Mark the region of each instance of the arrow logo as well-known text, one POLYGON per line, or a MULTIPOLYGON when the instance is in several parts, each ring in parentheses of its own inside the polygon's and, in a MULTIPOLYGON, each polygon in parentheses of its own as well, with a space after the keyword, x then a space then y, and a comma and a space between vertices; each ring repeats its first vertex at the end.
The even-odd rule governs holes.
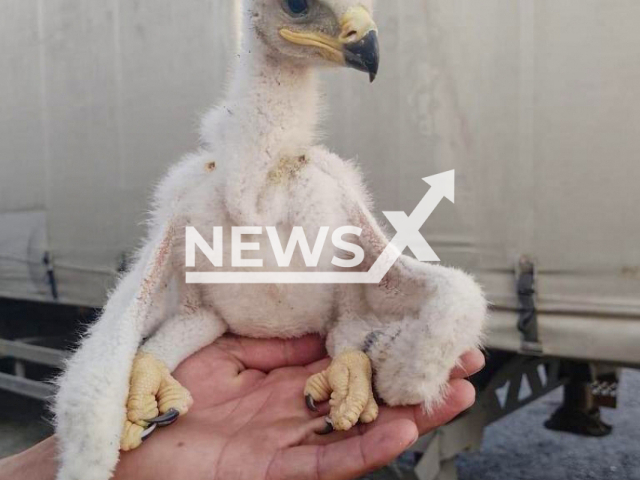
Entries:
POLYGON ((455 169, 428 177, 423 179, 431 188, 408 217, 405 212, 382 212, 397 231, 397 233, 368 272, 186 272, 186 283, 222 284, 220 283, 280 284, 379 284, 406 248, 410 249, 420 262, 440 262, 439 258, 419 231, 444 198, 455 204, 455 169))
POLYGON ((428 262, 439 262, 439 258, 419 231, 444 197, 455 203, 455 169, 440 174, 424 178, 424 182, 432 186, 409 217, 403 212, 382 212, 398 232, 378 259, 366 274, 371 277, 366 283, 379 283, 402 254, 405 248, 409 247, 419 261, 428 262))
POLYGON ((424 238, 419 231, 444 197, 455 203, 455 170, 446 172, 423 179, 431 188, 409 217, 403 212, 383 212, 391 224, 398 232, 391 242, 401 253, 408 246, 418 260, 424 262, 439 262, 439 258, 424 238))

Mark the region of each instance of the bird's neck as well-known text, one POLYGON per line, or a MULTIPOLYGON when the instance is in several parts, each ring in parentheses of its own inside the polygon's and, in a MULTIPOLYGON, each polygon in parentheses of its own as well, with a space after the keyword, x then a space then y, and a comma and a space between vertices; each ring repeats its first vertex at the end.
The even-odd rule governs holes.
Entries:
MULTIPOLYGON (((268 52, 257 48, 248 47, 239 54, 231 79, 230 86, 227 96, 215 113, 215 124, 208 126, 205 118, 203 134, 208 143, 216 144, 210 140, 219 141, 222 133, 226 140, 233 139, 237 147, 245 147, 255 152, 256 148, 269 155, 276 157, 283 154, 294 153, 289 150, 307 149, 313 142, 317 125, 319 104, 318 85, 316 76, 311 68, 280 61, 271 57, 268 52)), ((249 160, 254 166, 259 159, 255 157, 249 160)))
POLYGON ((239 120, 252 127, 254 140, 261 142, 268 139, 272 146, 285 146, 295 144, 308 145, 312 140, 316 126, 318 103, 317 81, 314 72, 308 67, 281 62, 264 54, 246 53, 240 56, 229 97, 239 110, 239 120))
POLYGON ((225 171, 227 204, 234 215, 244 217, 246 221, 256 220, 259 208, 257 200, 268 184, 269 174, 279 167, 281 161, 304 154, 314 141, 318 117, 319 100, 317 80, 312 68, 281 61, 270 56, 266 49, 249 45, 238 56, 226 100, 204 121, 202 133, 205 141, 217 152, 222 145, 225 157, 221 162, 225 171))

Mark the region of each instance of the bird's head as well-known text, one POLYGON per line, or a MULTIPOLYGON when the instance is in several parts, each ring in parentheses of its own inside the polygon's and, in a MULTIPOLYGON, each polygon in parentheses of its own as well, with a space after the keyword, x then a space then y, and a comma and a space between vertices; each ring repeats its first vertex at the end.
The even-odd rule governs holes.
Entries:
POLYGON ((377 76, 379 61, 379 49, 377 27, 372 18, 372 0, 252 0, 248 2, 250 26, 261 41, 280 54, 295 62, 311 64, 330 63, 354 68, 369 73, 372 82, 377 76))

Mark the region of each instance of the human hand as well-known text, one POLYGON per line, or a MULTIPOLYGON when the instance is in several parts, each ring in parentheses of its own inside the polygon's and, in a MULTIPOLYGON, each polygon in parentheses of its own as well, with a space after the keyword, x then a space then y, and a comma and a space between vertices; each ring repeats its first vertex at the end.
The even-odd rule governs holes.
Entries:
POLYGON ((324 429, 323 409, 318 413, 310 412, 306 407, 303 396, 304 385, 309 376, 326 368, 328 361, 322 340, 314 335, 297 340, 257 340, 225 337, 185 361, 175 373, 175 377, 192 393, 195 403, 189 413, 169 428, 159 430, 138 450, 123 454, 116 475, 116 480, 173 480, 177 479, 196 480, 333 480, 352 479, 388 464, 422 435, 449 421, 473 404, 475 397, 474 389, 464 378, 482 368, 484 359, 480 351, 472 351, 464 356, 460 367, 452 372, 449 395, 444 405, 427 416, 420 407, 390 408, 382 407, 379 418, 373 424, 357 426, 348 432, 336 432, 322 437, 314 432, 324 429))

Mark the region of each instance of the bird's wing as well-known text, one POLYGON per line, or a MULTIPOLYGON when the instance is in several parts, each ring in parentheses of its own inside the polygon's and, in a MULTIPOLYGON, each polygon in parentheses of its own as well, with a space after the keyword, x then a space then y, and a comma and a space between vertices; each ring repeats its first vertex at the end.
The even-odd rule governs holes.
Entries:
POLYGON ((372 201, 363 181, 362 176, 356 164, 351 161, 346 161, 322 147, 314 147, 310 153, 313 159, 314 164, 318 165, 322 171, 333 179, 340 188, 342 195, 341 204, 346 213, 351 225, 362 229, 360 240, 362 246, 367 254, 366 259, 361 268, 366 269, 372 266, 370 262, 380 256, 389 243, 388 237, 371 212, 372 201))
MULTIPOLYGON (((356 348, 363 348, 371 360, 376 372, 376 390, 389 405, 422 404, 428 409, 441 402, 444 396, 450 371, 464 352, 480 344, 486 316, 486 302, 480 288, 470 276, 458 270, 416 260, 402 254, 390 268, 380 283, 366 285, 366 304, 363 311, 359 295, 348 296, 350 289, 341 289, 340 318, 329 333, 327 346, 330 354, 356 348)), ((361 185, 360 176, 349 164, 331 157, 332 166, 326 170, 342 188, 342 204, 352 225, 363 229, 360 239, 367 261, 361 268, 368 270, 387 247, 389 240, 369 209, 366 193, 361 185)))
POLYGON ((160 300, 171 274, 170 262, 175 234, 175 222, 170 222, 163 228, 159 228, 150 238, 133 268, 121 281, 109 300, 100 319, 92 326, 80 347, 69 361, 65 373, 60 379, 54 409, 56 416, 61 465, 57 480, 109 480, 118 461, 120 438, 125 419, 125 405, 132 362, 143 337, 150 327, 153 305, 160 300))

